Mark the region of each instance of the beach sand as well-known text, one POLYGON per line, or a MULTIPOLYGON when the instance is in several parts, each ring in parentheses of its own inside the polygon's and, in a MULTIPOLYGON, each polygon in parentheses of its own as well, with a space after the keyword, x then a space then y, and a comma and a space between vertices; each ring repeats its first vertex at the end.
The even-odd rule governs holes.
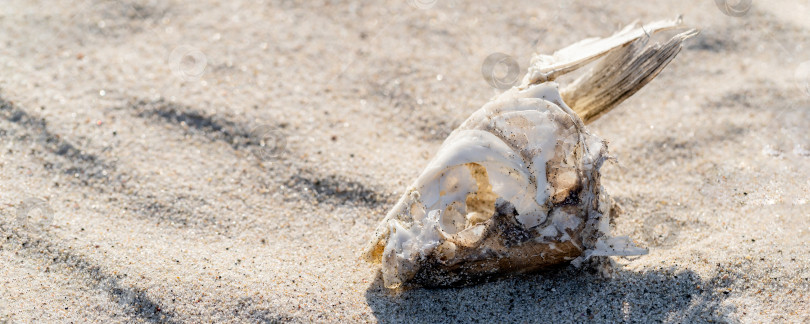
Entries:
POLYGON ((322 1, 201 1, 103 0, 55 1, 3 0, 0 19, 0 322, 486 322, 810 322, 810 85, 810 5, 802 1, 754 2, 750 10, 725 15, 713 1, 649 2, 580 1, 386 1, 377 3, 322 1), (375 226, 456 126, 499 92, 482 78, 481 64, 490 53, 507 53, 525 70, 533 53, 548 53, 590 36, 606 36, 632 22, 673 18, 682 13, 686 24, 702 30, 658 78, 610 113, 590 125, 591 132, 607 140, 616 162, 604 166, 602 183, 622 208, 613 234, 630 236, 651 250, 647 256, 615 259, 618 267, 612 279, 566 266, 462 288, 390 292, 381 286, 379 267, 358 259, 375 226))

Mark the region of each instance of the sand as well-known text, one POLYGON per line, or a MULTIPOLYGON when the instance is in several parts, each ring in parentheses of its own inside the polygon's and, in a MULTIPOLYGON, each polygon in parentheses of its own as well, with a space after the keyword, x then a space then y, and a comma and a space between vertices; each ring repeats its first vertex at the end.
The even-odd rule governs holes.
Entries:
POLYGON ((387 1, 380 3, 316 1, 192 1, 108 0, 52 1, 4 0, 0 20, 0 322, 606 322, 809 322, 810 318, 810 85, 804 77, 810 68, 810 6, 801 1, 754 2, 750 10, 727 16, 712 1, 652 2, 575 1, 387 1), (378 266, 361 262, 358 255, 377 223, 424 166, 450 131, 498 92, 481 76, 481 64, 490 53, 506 53, 525 69, 533 52, 549 52, 589 36, 605 36, 630 22, 672 18, 678 14, 702 31, 655 81, 589 128, 607 141, 617 162, 604 167, 603 183, 623 209, 613 234, 629 235, 651 250, 647 256, 615 259, 618 267, 612 279, 568 266, 457 289, 414 289, 394 294, 381 287, 378 266))

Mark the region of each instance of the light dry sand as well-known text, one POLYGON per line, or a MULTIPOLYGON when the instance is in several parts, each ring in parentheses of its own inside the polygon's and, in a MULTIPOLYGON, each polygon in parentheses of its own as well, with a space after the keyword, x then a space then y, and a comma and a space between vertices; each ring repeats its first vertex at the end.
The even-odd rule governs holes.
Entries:
POLYGON ((810 5, 803 1, 756 2, 742 17, 725 16, 712 1, 650 2, 578 1, 419 1, 423 9, 402 0, 380 2, 286 1, 201 1, 99 0, 57 1, 3 0, 0 10, 0 300, 0 322, 489 322, 810 322, 810 85, 796 79, 810 68, 810 5), (605 36, 634 20, 649 21, 673 17, 681 12, 689 24, 704 30, 655 81, 590 128, 608 141, 618 163, 605 167, 603 183, 624 209, 613 234, 627 234, 650 248, 650 255, 618 260, 617 274, 611 280, 568 267, 457 289, 411 290, 395 295, 381 288, 377 267, 359 261, 359 251, 380 219, 453 128, 500 90, 491 88, 481 76, 481 63, 490 53, 501 52, 513 56, 524 69, 533 52, 549 52, 589 36, 605 36), (252 130, 258 126, 272 127, 282 149, 262 148, 252 130), (32 209, 22 224, 16 220, 19 209, 38 201, 52 209, 52 215, 32 209))

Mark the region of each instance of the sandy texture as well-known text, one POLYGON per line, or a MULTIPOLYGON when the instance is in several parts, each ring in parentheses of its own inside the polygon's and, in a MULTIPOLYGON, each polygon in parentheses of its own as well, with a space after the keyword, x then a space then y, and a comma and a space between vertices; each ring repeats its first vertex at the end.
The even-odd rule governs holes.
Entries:
POLYGON ((801 80, 810 68, 810 6, 804 1, 757 2, 739 17, 724 14, 713 1, 651 2, 580 1, 388 1, 381 3, 314 1, 206 1, 94 0, 60 1, 4 0, 0 9, 0 312, 0 322, 481 322, 809 322, 810 314, 810 84, 801 80), (590 127, 594 133, 608 140, 618 162, 605 167, 603 183, 623 209, 613 234, 629 235, 652 249, 648 256, 616 260, 620 267, 612 280, 567 267, 458 289, 409 290, 395 296, 381 287, 377 266, 361 262, 358 254, 379 221, 453 128, 498 92, 483 79, 480 65, 490 53, 508 53, 525 69, 533 51, 549 52, 589 36, 604 36, 634 20, 649 21, 673 17, 679 13, 703 31, 655 81, 590 127))

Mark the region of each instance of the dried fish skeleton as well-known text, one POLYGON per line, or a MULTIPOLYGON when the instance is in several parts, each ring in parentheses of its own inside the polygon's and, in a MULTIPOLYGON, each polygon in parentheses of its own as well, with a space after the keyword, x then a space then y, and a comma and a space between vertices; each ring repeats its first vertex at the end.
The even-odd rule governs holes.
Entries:
POLYGON ((682 42, 698 33, 694 29, 676 35, 663 44, 647 45, 651 35, 659 31, 681 27, 681 17, 641 26, 633 24, 609 37, 586 39, 549 55, 535 55, 521 84, 503 93, 474 113, 448 137, 422 173, 385 217, 363 253, 366 261, 382 263, 382 275, 385 287, 394 289, 404 285, 439 286, 465 285, 482 279, 505 274, 527 272, 566 262, 578 265, 589 259, 646 254, 647 250, 636 246, 628 237, 611 237, 609 223, 611 202, 600 183, 600 167, 608 157, 606 142, 588 132, 585 124, 607 112, 652 80, 680 51, 682 42), (560 91, 554 79, 593 62, 595 66, 560 91))

